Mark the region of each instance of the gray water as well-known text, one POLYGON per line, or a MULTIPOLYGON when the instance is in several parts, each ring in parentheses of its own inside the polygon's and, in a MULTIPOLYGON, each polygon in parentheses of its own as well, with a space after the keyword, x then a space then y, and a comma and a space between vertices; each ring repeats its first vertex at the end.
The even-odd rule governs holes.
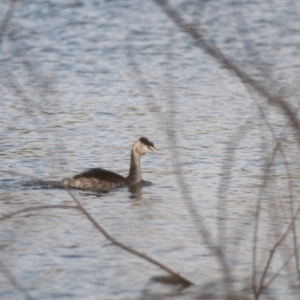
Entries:
MULTIPOLYGON (((0 59, 1 68, 0 77, 1 112, 0 125, 1 176, 0 181, 0 212, 2 216, 23 208, 45 205, 75 205, 65 190, 45 186, 35 179, 57 181, 93 167, 100 167, 125 175, 128 171, 131 145, 141 136, 147 136, 157 148, 169 153, 163 156, 149 154, 142 158, 143 178, 155 184, 134 195, 126 187, 100 196, 72 191, 87 211, 116 239, 158 260, 195 283, 195 287, 178 292, 176 287, 167 287, 150 281, 151 277, 165 274, 156 267, 112 245, 76 209, 52 209, 26 212, 0 222, 0 239, 1 261, 15 278, 34 299, 153 299, 166 298, 195 299, 201 291, 201 286, 210 282, 217 283, 212 291, 223 293, 218 284, 223 274, 214 250, 201 238, 186 197, 178 180, 182 178, 201 220, 210 232, 214 243, 220 241, 218 228, 226 225, 227 235, 223 236, 227 249, 227 258, 234 277, 237 292, 251 283, 252 267, 252 241, 256 203, 262 181, 265 158, 272 153, 274 141, 268 126, 272 126, 277 137, 284 137, 286 153, 294 183, 293 192, 297 196, 299 172, 299 152, 293 133, 287 125, 287 120, 280 110, 247 91, 241 82, 201 51, 187 35, 179 31, 154 2, 146 1, 18 1, 1 46, 0 59), (229 162, 227 149, 236 139, 236 151, 232 169, 223 167, 229 162), (226 208, 218 201, 226 196, 222 187, 226 182, 231 184, 227 192, 226 208), (176 144, 172 143, 171 132, 176 132, 176 144), (264 111, 266 119, 259 112, 264 111)), ((261 80, 273 91, 283 92, 291 105, 297 109, 299 99, 300 9, 298 1, 252 1, 235 4, 230 1, 200 3, 188 1, 177 3, 177 7, 189 21, 196 20, 206 33, 206 37, 234 61, 261 80), (268 81, 255 66, 262 67, 270 74, 268 81)), ((258 266, 264 266, 269 248, 276 240, 271 232, 284 232, 290 220, 290 191, 282 158, 276 157, 274 179, 265 193, 260 222, 258 266), (268 205, 276 207, 271 212, 268 205)), ((269 292, 279 299, 298 298, 293 259, 288 268, 278 276, 269 292)), ((22 293, 13 286, 2 266, 0 274, 0 299, 23 299, 22 293)), ((285 247, 275 259, 269 276, 279 268, 293 250, 290 236, 285 247)), ((0 2, 0 17, 2 21, 10 1, 0 2)))

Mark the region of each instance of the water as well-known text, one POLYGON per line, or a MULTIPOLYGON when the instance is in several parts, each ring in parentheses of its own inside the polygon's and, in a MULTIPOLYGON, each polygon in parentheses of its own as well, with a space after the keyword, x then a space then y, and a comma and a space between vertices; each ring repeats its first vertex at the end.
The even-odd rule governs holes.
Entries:
MULTIPOLYGON (((178 181, 176 165, 178 163, 194 205, 215 241, 219 240, 218 225, 227 227, 227 257, 234 276, 237 290, 251 283, 252 265, 252 241, 256 203, 262 181, 265 158, 271 154, 274 140, 255 103, 260 104, 277 137, 285 136, 284 144, 296 195, 299 189, 296 183, 299 176, 299 153, 293 132, 286 126, 287 120, 276 107, 269 107, 265 102, 250 94, 240 82, 195 46, 192 40, 178 30, 151 1, 49 1, 45 3, 27 0, 18 3, 1 48, 0 63, 1 117, 0 121, 1 177, 1 216, 28 207, 51 205, 75 205, 66 191, 36 182, 36 178, 51 181, 59 181, 91 167, 101 167, 124 175, 128 172, 130 147, 141 136, 146 136, 160 149, 169 153, 165 156, 147 155, 142 158, 143 179, 153 182, 153 186, 143 188, 140 195, 133 195, 127 188, 113 191, 100 197, 73 191, 87 211, 116 239, 158 260, 198 285, 214 282, 213 291, 223 293, 222 285, 218 283, 222 273, 216 255, 200 236, 178 181), (227 192, 227 209, 219 209, 220 189, 231 169, 230 187, 227 192), (234 166, 229 170, 226 149, 233 140, 237 140, 234 166), (170 143, 169 130, 176 131, 178 161, 170 143), (237 133, 243 127, 245 132, 237 133)), ((168 287, 150 282, 152 276, 164 275, 163 271, 112 245, 74 208, 28 211, 1 222, 0 240, 1 260, 17 280, 34 299, 134 299, 167 297, 168 293, 182 299, 195 298, 202 290, 196 287, 178 292, 176 287, 168 287)), ((265 3, 254 1, 234 6, 231 1, 211 2, 198 6, 191 1, 178 3, 179 10, 186 13, 187 20, 201 20, 209 40, 217 44, 231 59, 244 66, 248 72, 264 80, 254 62, 272 74, 272 80, 264 82, 274 90, 282 91, 293 107, 298 106, 299 50, 299 4, 295 2, 270 1, 265 3)), ((283 159, 278 155, 275 160, 276 172, 272 173, 273 180, 264 194, 260 225, 258 267, 265 265, 267 252, 276 240, 273 233, 282 233, 290 221, 290 203, 288 183, 283 159)), ((270 291, 280 298, 298 298, 293 261, 287 270, 281 274, 270 291)), ((0 295, 2 299, 23 299, 21 293, 14 288, 2 268, 0 279, 0 295)), ((290 235, 272 265, 272 273, 276 271, 290 254, 293 246, 290 235)), ((2 21, 9 1, 1 1, 0 16, 2 21)))

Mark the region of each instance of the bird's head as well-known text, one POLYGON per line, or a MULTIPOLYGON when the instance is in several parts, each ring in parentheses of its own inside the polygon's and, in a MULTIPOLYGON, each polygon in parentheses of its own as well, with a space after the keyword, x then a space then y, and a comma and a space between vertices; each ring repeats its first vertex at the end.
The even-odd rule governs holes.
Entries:
POLYGON ((144 155, 144 154, 153 152, 154 153, 162 154, 166 154, 166 153, 162 151, 155 148, 153 143, 150 141, 145 137, 141 137, 133 146, 133 151, 140 155, 144 155))

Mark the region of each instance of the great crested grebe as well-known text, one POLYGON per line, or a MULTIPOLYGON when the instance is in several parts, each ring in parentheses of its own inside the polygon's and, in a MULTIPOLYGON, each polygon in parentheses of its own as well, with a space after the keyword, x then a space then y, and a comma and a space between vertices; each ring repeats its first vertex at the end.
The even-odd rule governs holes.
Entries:
POLYGON ((151 153, 152 152, 161 154, 165 154, 164 152, 159 150, 154 147, 154 144, 144 137, 141 137, 138 141, 134 143, 131 152, 131 157, 129 175, 125 177, 110 171, 99 168, 95 168, 70 178, 63 179, 61 183, 65 186, 86 190, 95 191, 103 191, 112 189, 120 187, 131 186, 138 183, 143 182, 142 178, 140 160, 141 156, 147 153, 151 153))

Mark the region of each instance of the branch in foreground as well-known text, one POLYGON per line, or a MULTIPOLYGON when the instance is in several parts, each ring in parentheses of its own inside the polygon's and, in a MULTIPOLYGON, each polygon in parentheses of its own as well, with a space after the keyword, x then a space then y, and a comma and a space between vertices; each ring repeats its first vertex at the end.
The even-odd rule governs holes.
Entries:
POLYGON ((59 205, 46 205, 44 206, 30 207, 23 209, 7 214, 3 215, 5 216, 0 217, 0 222, 4 220, 8 219, 14 216, 25 212, 42 210, 49 209, 78 209, 78 207, 77 206, 59 205))
MULTIPOLYGON (((113 245, 117 246, 126 251, 141 258, 167 272, 171 277, 172 284, 181 284, 185 287, 188 287, 193 284, 193 283, 176 273, 172 270, 166 266, 159 262, 153 259, 145 254, 139 252, 123 244, 111 236, 84 208, 77 199, 71 191, 61 184, 57 182, 50 182, 54 187, 58 187, 63 188, 67 191, 70 196, 77 205, 77 206, 56 205, 50 206, 40 206, 35 208, 33 207, 21 210, 2 217, 0 220, 8 218, 25 211, 34 210, 44 209, 59 208, 75 208, 80 210, 98 231, 103 234, 105 238, 109 240, 113 245)), ((1 172, 11 174, 22 176, 45 183, 45 182, 49 183, 48 181, 44 181, 37 178, 33 176, 28 176, 15 172, 5 171, 1 172)))
POLYGON ((1 45, 3 37, 7 29, 8 24, 10 20, 12 17, 14 11, 15 3, 18 1, 16 0, 11 0, 7 11, 1 26, 0 29, 0 45, 1 45))
POLYGON ((69 189, 66 189, 69 194, 73 200, 77 205, 78 209, 81 211, 97 230, 101 232, 105 238, 109 240, 113 245, 117 246, 126 251, 147 261, 163 270, 169 274, 173 280, 172 279, 172 284, 181 284, 186 287, 187 287, 194 284, 193 283, 176 273, 172 270, 161 263, 144 254, 125 245, 114 238, 105 230, 103 228, 84 208, 80 203, 78 200, 69 189))
MULTIPOLYGON (((212 45, 207 42, 204 38, 202 34, 193 24, 189 24, 185 22, 181 15, 173 8, 167 0, 154 0, 162 9, 165 14, 173 21, 176 26, 191 37, 199 48, 200 48, 208 55, 234 75, 239 78, 246 86, 250 86, 256 93, 266 99, 269 103, 274 105, 282 109, 290 123, 298 134, 300 131, 300 124, 291 106, 281 97, 277 95, 272 94, 262 85, 258 81, 253 78, 247 73, 229 60, 229 58, 225 57, 221 51, 212 45)), ((300 145, 300 135, 297 135, 298 144, 300 145)))
POLYGON ((26 300, 33 300, 33 299, 26 290, 17 280, 7 267, 4 265, 2 261, 0 261, 0 267, 1 267, 3 272, 5 276, 8 280, 14 287, 17 290, 23 295, 26 300))

